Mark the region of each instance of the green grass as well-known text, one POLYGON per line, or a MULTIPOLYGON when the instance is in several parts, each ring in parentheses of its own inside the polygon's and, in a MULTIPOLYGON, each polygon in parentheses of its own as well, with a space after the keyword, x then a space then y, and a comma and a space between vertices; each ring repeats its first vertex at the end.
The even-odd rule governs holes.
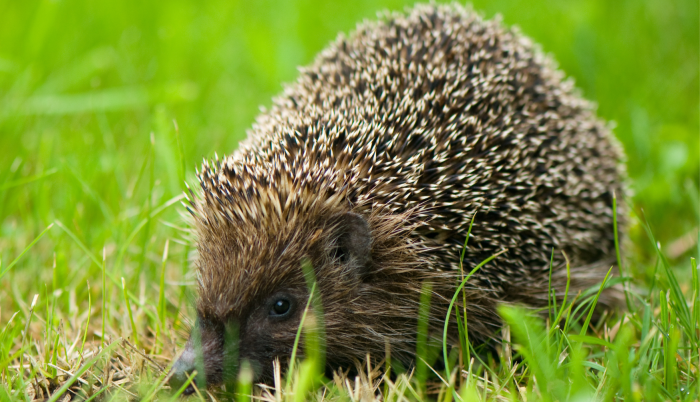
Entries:
MULTIPOLYGON (((327 2, 323 1, 246 2, 221 0, 153 2, 23 1, 0 0, 0 400, 29 400, 28 387, 39 384, 53 393, 81 371, 70 386, 111 395, 139 394, 148 399, 169 400, 161 391, 167 365, 183 343, 192 301, 191 241, 180 216, 180 196, 201 158, 232 151, 259 110, 306 63, 335 36, 382 9, 401 9, 408 1, 327 2)), ((465 345, 462 358, 453 353, 447 366, 473 368, 468 376, 439 372, 443 382, 425 366, 413 377, 403 374, 382 382, 379 368, 365 368, 362 379, 330 379, 328 387, 316 389, 312 364, 303 364, 279 386, 279 399, 299 401, 301 388, 333 400, 353 400, 374 395, 375 386, 390 400, 439 399, 473 396, 509 399, 698 400, 700 296, 696 263, 700 198, 698 194, 700 132, 698 3, 693 1, 631 0, 532 1, 476 0, 473 6, 489 17, 501 13, 506 24, 516 24, 557 59, 562 69, 575 79, 585 96, 599 103, 598 115, 617 124, 615 131, 627 153, 634 212, 623 266, 632 310, 621 317, 610 317, 582 332, 589 310, 572 308, 572 301, 550 308, 550 320, 513 319, 524 315, 507 309, 502 312, 510 326, 501 334, 505 341, 500 358, 483 361, 465 345)))

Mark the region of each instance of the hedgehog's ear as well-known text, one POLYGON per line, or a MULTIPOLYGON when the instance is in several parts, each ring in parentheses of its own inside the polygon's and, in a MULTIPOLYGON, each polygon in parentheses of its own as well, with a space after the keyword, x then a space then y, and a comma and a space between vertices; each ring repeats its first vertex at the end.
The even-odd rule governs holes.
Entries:
POLYGON ((335 259, 353 268, 361 276, 365 274, 369 266, 371 258, 370 254, 372 239, 370 226, 364 217, 356 213, 348 212, 337 216, 338 228, 336 242, 336 246, 332 251, 331 256, 335 259))

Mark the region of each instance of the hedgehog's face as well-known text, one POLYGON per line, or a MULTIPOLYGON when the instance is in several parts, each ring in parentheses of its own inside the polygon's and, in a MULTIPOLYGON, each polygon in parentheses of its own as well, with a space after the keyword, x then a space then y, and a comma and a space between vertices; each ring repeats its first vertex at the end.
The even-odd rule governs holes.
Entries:
MULTIPOLYGON (((242 362, 249 364, 256 379, 269 378, 272 371, 272 361, 276 358, 282 358, 290 353, 294 339, 294 335, 304 309, 307 296, 303 289, 286 289, 275 293, 250 308, 246 314, 236 317, 205 317, 199 313, 184 351, 174 366, 171 384, 175 387, 187 381, 187 376, 195 371, 205 374, 194 378, 200 389, 208 385, 226 384, 235 383, 242 362)), ((185 390, 184 394, 191 394, 195 390, 190 386, 185 390)))
MULTIPOLYGON (((283 236, 286 240, 280 244, 254 242, 243 250, 200 244, 200 270, 202 275, 213 273, 213 278, 200 279, 200 297, 197 320, 183 353, 173 367, 171 384, 176 390, 192 372, 205 373, 196 377, 197 386, 234 383, 243 364, 248 364, 254 374, 254 381, 265 381, 273 378, 273 361, 277 359, 285 366, 291 355, 300 323, 309 298, 308 276, 304 276, 303 261, 309 261, 315 275, 325 311, 339 321, 337 312, 346 310, 345 304, 357 296, 354 290, 358 287, 370 266, 371 232, 367 221, 359 215, 351 213, 332 215, 325 223, 311 227, 308 233, 283 236), (224 252, 216 258, 212 255, 202 255, 202 250, 224 252)), ((305 354, 301 340, 299 354, 305 354)), ((194 392, 193 387, 187 387, 186 394, 194 392)))

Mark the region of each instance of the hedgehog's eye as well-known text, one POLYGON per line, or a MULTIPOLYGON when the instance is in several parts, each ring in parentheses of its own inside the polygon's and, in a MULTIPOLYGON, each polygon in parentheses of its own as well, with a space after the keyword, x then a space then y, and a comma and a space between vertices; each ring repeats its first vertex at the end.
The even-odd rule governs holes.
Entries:
POLYGON ((279 317, 287 315, 290 312, 291 304, 289 300, 285 298, 280 298, 274 302, 270 311, 269 315, 279 317))

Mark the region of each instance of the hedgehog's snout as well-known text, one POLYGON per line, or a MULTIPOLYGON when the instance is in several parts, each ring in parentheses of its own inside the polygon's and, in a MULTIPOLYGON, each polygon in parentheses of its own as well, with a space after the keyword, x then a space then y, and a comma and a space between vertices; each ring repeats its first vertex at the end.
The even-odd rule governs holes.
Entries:
MULTIPOLYGON (((195 384, 200 390, 210 385, 221 383, 223 371, 223 344, 224 326, 216 321, 203 319, 199 316, 182 353, 173 366, 169 383, 173 391, 178 391, 196 372, 196 376, 184 390, 183 395, 189 395, 195 392, 195 384)), ((236 369, 234 363, 230 369, 236 369)))
MULTIPOLYGON (((179 390, 184 385, 195 370, 195 352, 190 348, 186 348, 178 360, 177 360, 172 369, 172 373, 169 382, 171 388, 175 391, 179 390)), ((194 388, 191 382, 182 394, 185 395, 189 395, 194 393, 194 388)))

